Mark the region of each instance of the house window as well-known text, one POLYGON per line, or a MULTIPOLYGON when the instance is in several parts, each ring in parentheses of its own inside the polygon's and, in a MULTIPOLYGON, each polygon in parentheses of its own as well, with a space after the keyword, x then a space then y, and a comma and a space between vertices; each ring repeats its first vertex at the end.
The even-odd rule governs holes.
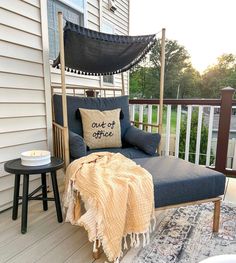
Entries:
MULTIPOLYGON (((111 34, 115 34, 115 28, 113 24, 111 24, 108 22, 104 20, 102 21, 101 32, 111 34)), ((113 86, 114 82, 114 75, 106 75, 108 76, 103 76, 103 82, 106 84, 112 84, 113 86)))
POLYGON ((57 14, 60 10, 63 14, 63 17, 67 20, 73 23, 78 24, 82 26, 84 25, 84 0, 47 0, 48 12, 48 19, 49 41, 49 60, 53 60, 58 56, 59 52, 59 43, 58 22, 57 14))

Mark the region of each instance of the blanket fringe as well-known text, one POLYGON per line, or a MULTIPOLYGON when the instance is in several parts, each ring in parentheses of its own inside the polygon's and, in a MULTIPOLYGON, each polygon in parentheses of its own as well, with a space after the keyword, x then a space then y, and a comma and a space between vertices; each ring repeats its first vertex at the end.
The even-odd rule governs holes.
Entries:
POLYGON ((101 241, 102 240, 98 239, 98 249, 101 245, 101 241))
POLYGON ((143 248, 146 244, 146 240, 145 233, 143 233, 143 248))
MULTIPOLYGON (((156 220, 154 220, 152 226, 151 223, 147 231, 143 233, 131 233, 124 236, 123 239, 123 250, 129 249, 128 248, 127 237, 129 234, 130 240, 130 247, 133 247, 138 248, 140 245, 140 235, 142 235, 143 239, 143 247, 150 243, 150 231, 151 233, 153 228, 154 229, 156 224, 156 220)), ((97 239, 93 241, 93 252, 97 252, 99 247, 101 246, 103 241, 99 238, 97 238, 97 239)), ((123 253, 122 248, 119 257, 114 260, 113 262, 116 263, 120 263, 120 259, 123 255, 123 253)), ((107 262, 105 261, 105 263, 109 263, 107 262)))
POLYGON ((134 243, 133 238, 133 233, 131 233, 130 236, 130 247, 133 247, 133 241, 134 243))
POLYGON ((139 247, 140 245, 140 243, 139 234, 136 234, 136 241, 135 248, 139 247))
MULTIPOLYGON (((153 226, 152 231, 154 231, 156 227, 156 223, 157 223, 156 217, 154 217, 153 220, 153 226)), ((150 223, 150 225, 151 225, 151 224, 150 223)))
POLYGON ((146 244, 149 244, 150 242, 150 233, 148 232, 146 233, 147 237, 146 244))
POLYGON ((124 250, 128 249, 127 240, 127 236, 124 236, 124 250))
POLYGON ((97 246, 97 240, 95 240, 93 244, 93 252, 97 253, 96 252, 98 251, 97 246))

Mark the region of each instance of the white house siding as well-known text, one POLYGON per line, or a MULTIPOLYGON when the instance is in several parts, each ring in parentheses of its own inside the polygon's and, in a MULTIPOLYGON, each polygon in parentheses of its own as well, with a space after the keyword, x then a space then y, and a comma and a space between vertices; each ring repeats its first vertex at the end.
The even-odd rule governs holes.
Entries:
MULTIPOLYGON (((4 171, 4 163, 11 159, 18 158, 23 151, 34 149, 47 149, 50 142, 51 121, 50 98, 50 85, 49 80, 50 74, 50 70, 47 71, 48 51, 45 44, 47 41, 47 27, 46 0, 5 0, 1 0, 0 3, 0 211, 4 210, 12 205, 14 177, 4 171), (46 19, 41 21, 41 16, 46 19)), ((128 34, 129 22, 129 13, 128 15, 129 4, 129 0, 116 0, 117 6, 117 11, 113 14, 108 8, 108 0, 87 0, 86 13, 86 26, 94 30, 100 30, 100 22, 103 19, 111 23, 115 26, 115 33, 120 34, 128 34)), ((66 80, 68 85, 88 87, 101 87, 100 77, 79 76, 72 73, 67 73, 66 80)), ((51 68, 51 81, 52 85, 60 85, 60 71, 51 68)), ((117 75, 113 86, 107 86, 110 88, 121 88, 121 78, 117 75)), ((39 182, 38 176, 32 176, 30 189, 36 187, 39 182)), ((128 75, 125 74, 126 93, 128 93, 128 75)), ((106 94, 107 96, 115 94, 111 92, 106 94)))
MULTIPOLYGON (((46 106, 46 82, 45 69, 43 60, 47 55, 45 49, 43 53, 43 40, 41 26, 41 6, 39 0, 1 0, 0 5, 0 211, 4 210, 12 205, 14 179, 13 175, 7 174, 4 170, 4 163, 8 160, 18 158, 21 152, 32 149, 48 149, 48 136, 47 123, 50 123, 50 116, 46 117, 50 112, 50 108, 46 106)), ((32 176, 30 179, 30 189, 36 187, 39 183, 39 176, 32 176)), ((50 83, 48 82, 47 90, 50 90, 50 83)))
MULTIPOLYGON (((115 1, 117 9, 115 12, 110 11, 109 8, 108 4, 109 0, 100 0, 102 1, 101 6, 102 4, 102 20, 104 20, 111 24, 113 24, 115 28, 115 34, 126 35, 130 34, 129 33, 129 0, 119 0, 115 1)), ((121 76, 120 74, 114 76, 114 86, 117 87, 122 87, 122 83, 121 76)), ((125 87, 125 93, 128 94, 129 81, 128 77, 129 77, 128 73, 124 73, 125 87)))
MULTIPOLYGON (((98 31, 100 30, 100 22, 104 20, 114 25, 116 34, 128 35, 129 31, 129 0, 116 0, 117 7, 117 11, 113 12, 109 10, 108 5, 108 0, 87 0, 87 6, 86 8, 87 12, 85 24, 90 29, 98 31)), ((102 82, 99 77, 85 76, 79 76, 76 74, 70 73, 66 73, 66 83, 69 87, 71 85, 75 86, 92 87, 92 88, 101 87, 112 89, 113 88, 122 88, 122 83, 120 74, 115 75, 114 84, 110 85, 102 82)), ((60 70, 51 68, 51 81, 53 86, 60 85, 60 70)), ((128 95, 128 73, 124 73, 125 85, 125 91, 128 95)), ((115 92, 111 91, 106 91, 106 96, 113 96, 115 92)), ((120 92, 116 92, 117 95, 120 95, 120 92)), ((104 95, 104 93, 101 94, 104 95)))

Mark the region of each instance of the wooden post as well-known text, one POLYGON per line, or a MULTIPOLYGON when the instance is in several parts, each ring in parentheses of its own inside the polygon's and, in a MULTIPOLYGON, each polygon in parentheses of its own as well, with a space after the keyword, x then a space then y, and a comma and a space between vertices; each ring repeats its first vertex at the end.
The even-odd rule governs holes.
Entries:
POLYGON ((221 200, 218 200, 214 202, 214 208, 213 223, 213 232, 217 232, 219 231, 220 217, 220 216, 221 200))
POLYGON ((160 81, 160 96, 159 113, 159 126, 158 130, 161 135, 162 133, 162 126, 163 112, 163 108, 164 90, 164 81, 165 63, 165 30, 163 27, 162 32, 161 49, 161 64, 160 81))
POLYGON ((65 73, 65 67, 64 48, 64 43, 63 24, 63 16, 62 12, 58 12, 58 24, 59 34, 60 54, 61 74, 62 97, 62 101, 63 119, 63 130, 64 144, 65 158, 64 163, 65 161, 65 166, 66 168, 69 164, 69 145, 68 126, 67 106, 66 92, 65 73))
POLYGON ((125 95, 125 84, 124 77, 124 73, 121 73, 122 83, 122 95, 125 95))
POLYGON ((220 115, 219 122, 218 135, 217 144, 216 157, 215 168, 216 170, 224 173, 227 163, 227 157, 228 145, 230 126, 232 110, 232 97, 234 93, 234 89, 230 87, 229 87, 222 89, 222 95, 221 102, 220 115))

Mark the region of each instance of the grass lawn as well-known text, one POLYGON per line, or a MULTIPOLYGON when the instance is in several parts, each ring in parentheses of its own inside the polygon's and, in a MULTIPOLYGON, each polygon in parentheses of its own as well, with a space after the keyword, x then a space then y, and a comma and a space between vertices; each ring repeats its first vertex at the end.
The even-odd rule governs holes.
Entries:
MULTIPOLYGON (((177 115, 176 108, 172 108, 171 113, 171 132, 172 134, 176 132, 176 121, 177 115)), ((152 124, 156 124, 157 120, 157 108, 158 107, 154 106, 152 108, 152 124)), ((167 113, 167 109, 164 105, 163 118, 163 131, 165 134, 166 125, 167 113)), ((148 122, 147 109, 146 111, 144 107, 144 109, 143 122, 146 123, 148 122)), ((135 121, 138 121, 139 119, 139 114, 137 111, 135 114, 135 121)), ((155 132, 155 128, 152 129, 154 129, 153 131, 155 132)))

